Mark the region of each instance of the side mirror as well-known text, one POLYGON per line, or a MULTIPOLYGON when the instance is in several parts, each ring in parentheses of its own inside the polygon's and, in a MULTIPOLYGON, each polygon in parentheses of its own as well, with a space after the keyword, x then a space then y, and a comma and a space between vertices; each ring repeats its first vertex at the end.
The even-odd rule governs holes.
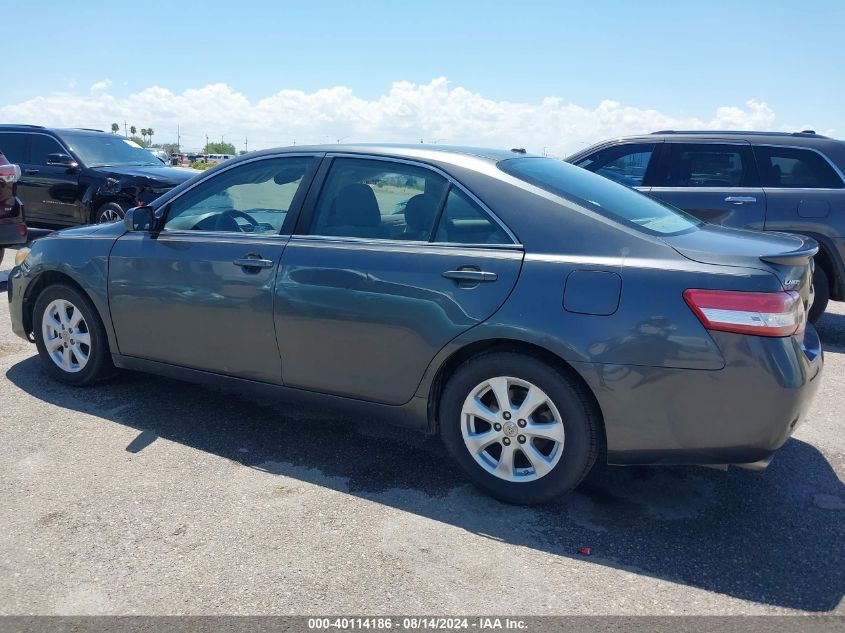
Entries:
POLYGON ((66 154, 60 153, 54 153, 47 156, 47 164, 50 165, 64 166, 73 169, 78 167, 78 163, 74 159, 74 158, 66 154))
POLYGON ((153 210, 150 206, 133 207, 126 211, 124 218, 124 222, 125 226, 128 231, 150 231, 153 223, 153 210))

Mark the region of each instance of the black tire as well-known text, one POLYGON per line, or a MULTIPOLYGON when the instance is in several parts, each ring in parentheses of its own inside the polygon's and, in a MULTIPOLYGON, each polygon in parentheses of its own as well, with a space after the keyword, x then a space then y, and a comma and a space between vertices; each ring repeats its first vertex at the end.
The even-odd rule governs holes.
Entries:
POLYGON ((825 311, 830 298, 830 286, 828 277, 824 270, 817 263, 813 278, 814 296, 814 300, 808 316, 809 320, 814 323, 818 320, 825 311))
POLYGON ((125 216, 125 211, 120 205, 114 202, 109 202, 102 205, 96 210, 91 219, 91 224, 98 224, 117 221, 125 216), (110 214, 118 216, 110 218, 110 214))
POLYGON ((44 368, 51 377, 62 383, 74 386, 89 386, 112 376, 116 371, 112 362, 107 336, 101 319, 95 307, 88 297, 76 288, 66 284, 55 284, 46 287, 37 298, 34 308, 33 319, 33 327, 36 345, 44 368), (45 312, 52 302, 63 299, 81 312, 86 327, 75 332, 77 334, 87 332, 90 338, 87 361, 83 368, 74 372, 64 370, 53 360, 47 349, 42 325, 45 312))
POLYGON ((467 476, 478 488, 503 502, 517 504, 534 504, 546 502, 574 489, 590 471, 600 450, 600 414, 591 396, 580 382, 569 374, 534 357, 514 352, 491 352, 482 354, 463 363, 450 378, 443 392, 439 409, 440 433, 448 451, 467 476), (561 457, 554 467, 546 474, 532 481, 507 481, 491 473, 478 463, 466 446, 462 433, 462 409, 465 400, 478 385, 497 376, 511 377, 531 383, 545 392, 559 411, 565 432, 561 457))
POLYGON ((3 259, 5 254, 5 249, 4 247, 0 247, 0 261, 1 263, 3 259))

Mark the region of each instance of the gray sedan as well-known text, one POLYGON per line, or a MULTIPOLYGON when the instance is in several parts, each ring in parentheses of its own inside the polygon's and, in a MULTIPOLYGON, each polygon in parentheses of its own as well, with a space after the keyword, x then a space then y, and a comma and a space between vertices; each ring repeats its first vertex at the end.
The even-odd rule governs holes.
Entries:
POLYGON ((302 400, 441 435, 445 447, 473 483, 498 498, 513 503, 539 503, 575 488, 599 459, 614 464, 735 464, 762 469, 801 421, 819 384, 823 359, 818 337, 810 323, 812 239, 714 227, 621 185, 563 162, 515 151, 409 146, 334 145, 270 150, 230 160, 173 189, 149 206, 130 210, 123 222, 61 231, 38 241, 8 279, 13 331, 36 344, 46 372, 64 383, 89 387, 119 369, 139 370, 260 395, 302 400))

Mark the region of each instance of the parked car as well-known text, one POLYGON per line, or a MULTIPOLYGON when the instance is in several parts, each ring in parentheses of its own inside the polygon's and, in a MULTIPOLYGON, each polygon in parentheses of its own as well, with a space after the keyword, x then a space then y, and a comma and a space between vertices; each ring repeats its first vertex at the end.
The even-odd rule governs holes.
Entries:
POLYGON ((122 218, 127 208, 146 203, 193 176, 197 172, 168 167, 134 142, 117 135, 98 131, 77 129, 53 129, 29 125, 0 125, 0 145, 9 160, 21 167, 22 175, 18 185, 18 194, 26 206, 27 220, 30 225, 52 228, 112 221, 122 218))
POLYGON ((809 131, 794 133, 694 131, 687 132, 665 131, 643 136, 605 141, 569 157, 567 161, 621 183, 632 186, 710 223, 726 226, 771 231, 787 231, 813 237, 821 246, 815 261, 814 286, 815 298, 809 318, 814 321, 824 312, 829 299, 845 301, 845 142, 831 139, 809 131))
POLYGON ((12 164, 7 160, 0 145, 0 262, 3 258, 5 247, 27 243, 27 230, 24 214, 24 207, 17 195, 17 183, 20 177, 20 169, 18 165, 12 164))
POLYGON ((714 227, 628 188, 561 161, 506 151, 438 147, 332 145, 261 151, 226 162, 177 187, 146 206, 129 210, 123 223, 65 230, 38 241, 9 279, 12 326, 17 335, 34 340, 47 374, 69 385, 90 386, 123 368, 327 405, 441 435, 447 450, 474 484, 502 500, 519 503, 542 502, 576 487, 599 457, 615 464, 734 464, 763 468, 801 421, 820 382, 823 360, 818 335, 805 318, 811 299, 811 259, 818 249, 812 238, 714 227))
POLYGON ((233 155, 225 154, 208 154, 206 157, 206 161, 210 163, 219 163, 226 160, 233 158, 233 155))
POLYGON ((146 148, 150 153, 160 161, 165 164, 170 164, 170 155, 162 149, 158 148, 146 148))

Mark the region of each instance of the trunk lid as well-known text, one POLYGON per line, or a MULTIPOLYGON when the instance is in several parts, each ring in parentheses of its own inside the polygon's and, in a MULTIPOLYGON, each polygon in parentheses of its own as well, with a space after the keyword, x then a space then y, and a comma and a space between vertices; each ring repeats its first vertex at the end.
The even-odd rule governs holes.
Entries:
POLYGON ((808 312, 813 296, 812 281, 813 257, 818 250, 817 241, 803 235, 773 232, 763 232, 704 225, 699 230, 672 236, 665 236, 661 238, 681 255, 691 260, 708 264, 761 269, 771 272, 777 276, 785 290, 793 290, 799 292, 808 312))

